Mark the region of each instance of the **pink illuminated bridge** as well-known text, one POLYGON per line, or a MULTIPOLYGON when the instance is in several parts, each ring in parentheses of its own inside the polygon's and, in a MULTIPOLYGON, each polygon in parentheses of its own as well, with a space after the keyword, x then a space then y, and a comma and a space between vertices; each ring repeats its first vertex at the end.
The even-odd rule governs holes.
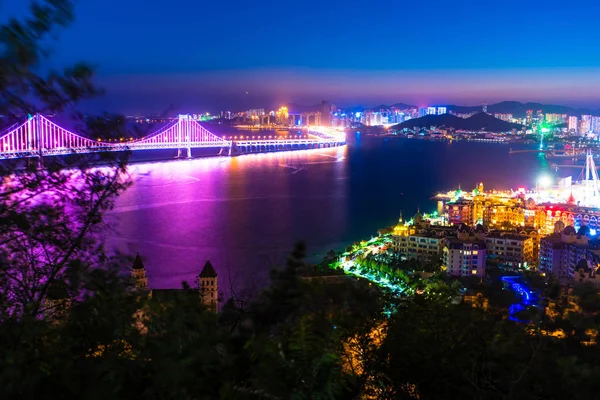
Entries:
POLYGON ((191 148, 220 148, 220 155, 233 155, 258 152, 283 151, 341 146, 345 144, 345 134, 331 128, 321 127, 308 128, 310 137, 305 139, 260 139, 228 141, 213 134, 188 115, 183 115, 159 130, 142 138, 125 142, 105 142, 84 137, 63 128, 40 114, 35 114, 22 123, 12 127, 0 135, 0 159, 8 159, 51 156, 80 153, 88 153, 114 151, 165 149, 177 149, 180 156, 182 150, 187 150, 187 158, 191 157, 191 148))

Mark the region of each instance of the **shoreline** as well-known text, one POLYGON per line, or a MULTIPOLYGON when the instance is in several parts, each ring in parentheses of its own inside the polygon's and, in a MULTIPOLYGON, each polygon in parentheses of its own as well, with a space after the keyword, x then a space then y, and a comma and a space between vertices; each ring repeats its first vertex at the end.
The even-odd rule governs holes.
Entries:
POLYGON ((367 138, 371 139, 388 140, 392 139, 397 140, 415 140, 437 142, 446 142, 451 143, 455 141, 476 142, 507 144, 535 145, 537 142, 530 139, 507 140, 503 138, 494 138, 472 137, 467 138, 463 137, 450 138, 446 137, 438 137, 411 135, 410 136, 404 135, 383 134, 359 133, 367 138))

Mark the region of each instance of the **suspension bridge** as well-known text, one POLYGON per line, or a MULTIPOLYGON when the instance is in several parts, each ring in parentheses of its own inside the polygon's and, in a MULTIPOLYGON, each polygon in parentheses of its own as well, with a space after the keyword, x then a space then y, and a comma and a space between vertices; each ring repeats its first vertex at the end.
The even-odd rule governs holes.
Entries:
POLYGON ((345 145, 345 135, 328 128, 319 127, 309 128, 309 139, 251 139, 230 141, 213 134, 188 115, 180 115, 178 118, 157 131, 142 138, 128 141, 112 142, 91 139, 65 129, 42 115, 38 114, 29 117, 25 122, 12 126, 0 134, 0 159, 11 159, 79 154, 113 151, 131 151, 161 149, 176 149, 180 157, 184 151, 189 159, 193 148, 212 148, 219 149, 219 155, 235 155, 248 153, 282 151, 333 147, 345 145))

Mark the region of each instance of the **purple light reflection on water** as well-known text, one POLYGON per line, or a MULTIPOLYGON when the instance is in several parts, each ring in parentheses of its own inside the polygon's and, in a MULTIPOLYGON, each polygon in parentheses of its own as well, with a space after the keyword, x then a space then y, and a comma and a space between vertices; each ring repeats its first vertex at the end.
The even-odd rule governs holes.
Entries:
POLYGON ((157 288, 179 287, 183 279, 192 283, 206 260, 210 259, 220 276, 220 291, 227 293, 229 289, 229 277, 235 281, 236 288, 264 283, 271 268, 283 264, 295 241, 302 239, 307 242, 312 253, 319 252, 341 245, 347 215, 345 199, 347 178, 345 158, 346 148, 336 148, 251 155, 231 158, 225 157, 157 163, 133 164, 130 168, 134 184, 118 201, 108 219, 116 231, 108 237, 109 247, 132 253, 139 251, 145 262, 151 286, 157 288), (327 249, 321 248, 323 242, 331 244, 327 249))

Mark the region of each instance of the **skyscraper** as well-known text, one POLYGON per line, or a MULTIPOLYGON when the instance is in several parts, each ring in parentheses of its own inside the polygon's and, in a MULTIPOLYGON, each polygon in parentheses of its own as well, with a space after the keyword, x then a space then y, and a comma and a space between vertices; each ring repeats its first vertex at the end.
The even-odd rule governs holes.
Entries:
POLYGON ((527 110, 526 113, 526 123, 527 125, 531 125, 532 124, 533 114, 533 110, 527 110))
POLYGON ((437 110, 437 114, 439 115, 446 114, 447 112, 447 108, 445 107, 438 107, 437 110))
POLYGON ((575 116, 569 116, 568 119, 568 129, 570 133, 577 133, 578 131, 578 118, 575 116))
POLYGON ((437 108, 435 107, 428 107, 427 110, 427 114, 430 115, 435 115, 437 112, 437 108))
POLYGON ((600 117, 598 116, 593 116, 592 118, 591 129, 593 133, 600 133, 600 117))
POLYGON ((590 115, 582 115, 581 118, 581 126, 580 133, 582 134, 586 134, 591 132, 591 128, 592 116, 590 115))
POLYGON ((540 122, 544 120, 544 115, 542 110, 538 110, 537 113, 537 117, 540 122))

